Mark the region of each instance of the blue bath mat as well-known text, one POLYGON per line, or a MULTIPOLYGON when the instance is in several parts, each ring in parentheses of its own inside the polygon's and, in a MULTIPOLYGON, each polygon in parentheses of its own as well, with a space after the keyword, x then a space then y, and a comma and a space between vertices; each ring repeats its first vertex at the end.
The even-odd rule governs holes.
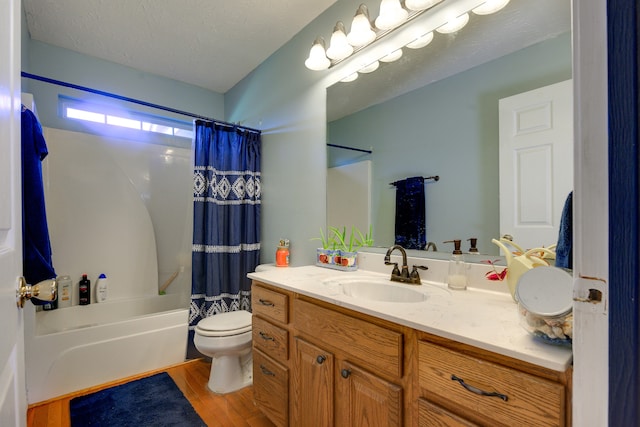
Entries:
POLYGON ((121 385, 102 390, 89 395, 73 398, 70 402, 71 427, 96 426, 105 427, 110 426, 118 427, 131 426, 141 427, 146 426, 158 427, 163 426, 206 426, 169 375, 165 372, 121 385))

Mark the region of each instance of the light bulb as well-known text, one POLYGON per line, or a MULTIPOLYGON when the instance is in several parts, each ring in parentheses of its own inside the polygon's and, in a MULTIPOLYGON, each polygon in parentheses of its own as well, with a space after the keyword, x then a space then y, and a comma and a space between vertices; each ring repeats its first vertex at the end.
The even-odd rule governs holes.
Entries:
POLYGON ((358 70, 359 73, 370 73, 378 69, 379 65, 379 63, 378 61, 374 61, 374 62, 365 66, 358 70))
POLYGON ((375 25, 378 29, 385 30, 391 29, 406 21, 409 13, 401 7, 400 0, 382 0, 380 6, 380 12, 375 21, 375 25))
POLYGON ((472 9, 472 12, 479 15, 486 15, 494 13, 502 9, 508 4, 510 0, 487 0, 486 2, 476 8, 472 9))
POLYGON ((398 49, 380 58, 380 61, 387 63, 393 62, 397 60, 402 57, 403 52, 402 49, 398 49))
POLYGON ((363 46, 368 44, 375 40, 376 35, 374 31, 372 30, 369 18, 369 14, 366 5, 361 4, 356 13, 352 22, 351 30, 347 36, 347 40, 352 46, 357 47, 363 46))
POLYGON ((426 46, 431 43, 432 39, 433 41, 434 36, 433 32, 429 32, 419 37, 413 41, 407 44, 406 47, 413 49, 418 49, 426 46))
POLYGON ((427 9, 442 1, 443 0, 405 0, 405 5, 408 9, 416 11, 423 10, 427 9))
POLYGON ((309 56, 305 62, 305 66, 309 69, 316 71, 320 71, 329 68, 330 62, 325 53, 324 43, 324 39, 318 36, 315 40, 310 51, 309 56))
POLYGON ((351 82, 357 79, 358 78, 358 74, 359 73, 355 72, 340 80, 340 82, 346 83, 351 82))
POLYGON ((445 24, 436 29, 436 31, 443 34, 447 34, 456 32, 463 28, 469 21, 469 17, 468 13, 464 13, 464 14, 454 18, 449 21, 445 24))
POLYGON ((338 21, 331 36, 330 45, 326 52, 326 54, 330 59, 339 60, 345 59, 353 53, 353 47, 348 43, 344 25, 341 21, 338 21))

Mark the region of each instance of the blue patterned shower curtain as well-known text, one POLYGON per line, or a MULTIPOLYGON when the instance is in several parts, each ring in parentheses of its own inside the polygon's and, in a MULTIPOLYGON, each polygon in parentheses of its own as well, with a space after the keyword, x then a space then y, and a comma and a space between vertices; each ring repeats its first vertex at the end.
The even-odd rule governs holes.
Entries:
POLYGON ((189 321, 191 331, 201 319, 222 312, 241 310, 250 310, 251 284, 246 275, 254 270, 259 261, 261 188, 260 178, 261 136, 259 132, 246 130, 239 127, 196 120, 194 143, 194 225, 192 255, 192 290, 189 321))

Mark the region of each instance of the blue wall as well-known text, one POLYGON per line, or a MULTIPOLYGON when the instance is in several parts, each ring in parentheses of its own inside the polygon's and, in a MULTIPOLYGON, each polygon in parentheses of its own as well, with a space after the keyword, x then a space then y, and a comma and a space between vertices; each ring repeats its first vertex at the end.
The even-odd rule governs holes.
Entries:
MULTIPOLYGON (((116 94, 224 121, 224 95, 212 91, 182 82, 143 72, 107 61, 29 39, 25 44, 23 37, 23 60, 23 71, 45 77, 116 94)), ((23 78, 23 90, 33 94, 37 106, 39 118, 44 126, 79 131, 83 129, 81 125, 62 118, 58 110, 58 96, 63 95, 84 100, 121 106, 125 108, 178 119, 190 122, 192 118, 119 101, 109 98, 34 80, 23 78)))

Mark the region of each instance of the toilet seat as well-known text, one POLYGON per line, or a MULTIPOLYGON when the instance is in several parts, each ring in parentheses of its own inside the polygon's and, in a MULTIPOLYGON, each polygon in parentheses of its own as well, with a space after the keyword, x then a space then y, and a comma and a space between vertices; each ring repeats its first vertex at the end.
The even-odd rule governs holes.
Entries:
POLYGON ((230 336, 242 334, 247 332, 251 332, 252 326, 252 314, 244 310, 227 312, 208 317, 199 321, 195 329, 199 335, 210 337, 217 337, 230 336))

